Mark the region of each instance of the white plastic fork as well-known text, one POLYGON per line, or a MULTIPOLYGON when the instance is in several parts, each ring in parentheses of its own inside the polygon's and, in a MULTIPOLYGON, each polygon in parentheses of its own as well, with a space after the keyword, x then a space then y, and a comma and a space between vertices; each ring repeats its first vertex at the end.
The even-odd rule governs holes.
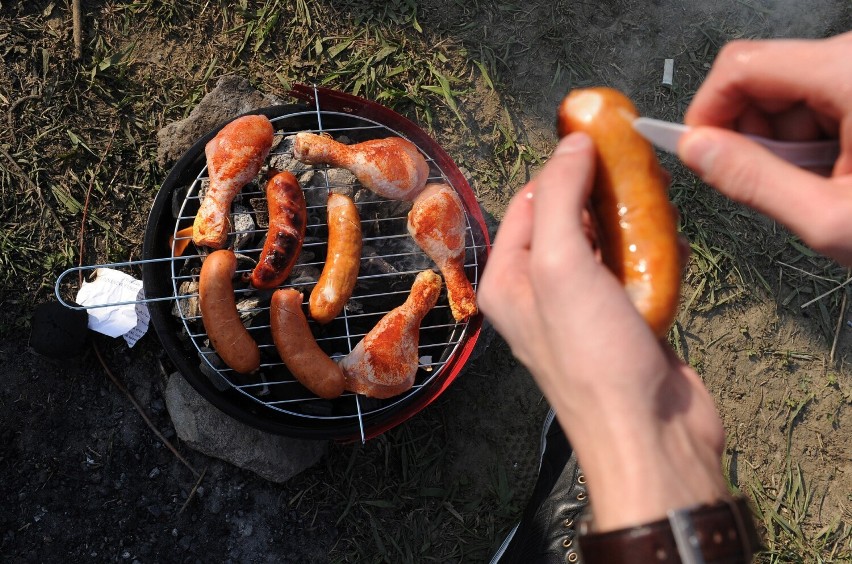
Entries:
MULTIPOLYGON (((800 167, 811 168, 831 167, 839 157, 839 142, 835 140, 805 141, 801 142, 779 141, 752 135, 745 136, 760 144, 779 157, 800 167)), ((634 120, 633 126, 641 135, 657 147, 667 152, 676 154, 679 139, 690 130, 690 126, 651 118, 640 117, 634 120)))

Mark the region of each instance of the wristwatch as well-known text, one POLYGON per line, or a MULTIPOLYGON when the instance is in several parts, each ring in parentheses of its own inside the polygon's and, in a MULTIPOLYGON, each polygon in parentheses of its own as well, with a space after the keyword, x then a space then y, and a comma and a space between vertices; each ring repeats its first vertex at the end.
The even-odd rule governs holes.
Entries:
POLYGON ((665 519, 629 528, 598 533, 590 531, 589 519, 583 519, 578 526, 579 547, 583 562, 587 564, 653 563, 660 564, 730 564, 751 562, 752 557, 760 548, 760 543, 746 498, 739 497, 712 504, 670 511, 665 519))

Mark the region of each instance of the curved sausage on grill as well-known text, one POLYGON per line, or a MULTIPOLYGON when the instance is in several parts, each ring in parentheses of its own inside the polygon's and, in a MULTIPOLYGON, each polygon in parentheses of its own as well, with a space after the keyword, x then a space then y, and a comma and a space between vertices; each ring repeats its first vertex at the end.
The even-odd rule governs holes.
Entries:
POLYGON ((304 239, 307 219, 306 203, 304 193, 297 180, 292 173, 285 171, 277 174, 267 183, 266 194, 269 213, 269 228, 266 240, 257 265, 251 273, 251 284, 257 289, 272 289, 283 283, 288 276, 300 253, 304 239))
POLYGON ((212 346, 225 364, 237 372, 247 374, 256 371, 260 365, 260 354, 258 346, 243 324, 236 307, 234 289, 232 280, 236 271, 237 261, 235 254, 229 250, 217 250, 207 256, 202 265, 199 282, 199 304, 201 311, 203 324, 212 346))
POLYGON ((561 137, 575 131, 584 131, 592 137, 597 151, 597 167, 591 199, 592 213, 597 223, 599 240, 603 261, 621 282, 631 300, 657 336, 663 338, 673 323, 679 303, 681 278, 677 227, 674 210, 668 198, 666 181, 652 146, 633 129, 632 122, 639 114, 627 96, 611 88, 575 89, 565 97, 558 109, 558 132, 561 137))
POLYGON ((319 279, 310 296, 309 307, 311 318, 322 324, 330 323, 343 309, 346 303, 353 293, 360 267, 362 244, 362 234, 359 213, 353 200, 347 196, 332 192, 328 196, 327 206, 328 246, 325 264, 319 279))
POLYGON ((195 218, 193 228, 193 240, 196 245, 219 249, 225 246, 230 226, 229 214, 232 201, 242 188, 257 175, 270 151, 273 140, 273 128, 269 119, 262 115, 248 115, 236 119, 226 125, 205 145, 205 153, 207 161, 209 185, 195 218))
POLYGON ((413 200, 425 186, 429 175, 429 165, 419 150, 412 142, 400 137, 392 137, 381 139, 374 139, 351 145, 341 143, 327 136, 300 131, 295 137, 293 148, 294 158, 306 164, 325 164, 350 170, 363 186, 383 197, 396 200, 413 200))
POLYGON ((276 290, 272 296, 270 314, 271 330, 275 346, 283 362, 298 381, 315 394, 323 398, 332 399, 341 395, 344 389, 344 378, 342 370, 318 345, 311 331, 302 309, 303 296, 298 290, 288 288, 276 290))

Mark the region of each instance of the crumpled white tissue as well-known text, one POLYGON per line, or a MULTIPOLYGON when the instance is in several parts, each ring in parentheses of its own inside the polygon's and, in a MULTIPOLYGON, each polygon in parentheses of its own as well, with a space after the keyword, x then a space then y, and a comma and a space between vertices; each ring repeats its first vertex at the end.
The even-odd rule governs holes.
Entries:
POLYGON ((123 336, 129 347, 133 347, 147 330, 150 317, 147 306, 144 302, 143 282, 127 274, 113 269, 101 267, 94 271, 96 279, 92 282, 83 282, 75 300, 79 305, 88 307, 88 327, 94 331, 113 337, 123 336))

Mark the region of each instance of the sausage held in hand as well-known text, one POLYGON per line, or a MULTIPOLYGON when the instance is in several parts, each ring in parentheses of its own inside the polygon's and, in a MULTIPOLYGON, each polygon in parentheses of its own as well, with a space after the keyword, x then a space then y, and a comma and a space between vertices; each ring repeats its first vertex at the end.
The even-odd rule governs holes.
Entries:
POLYGON ((597 169, 591 199, 591 207, 599 230, 598 235, 603 261, 622 283, 631 300, 657 336, 664 337, 674 320, 678 307, 681 279, 678 238, 674 211, 667 195, 667 185, 652 146, 633 129, 632 123, 638 113, 630 100, 618 91, 608 88, 589 88, 570 91, 558 108, 558 132, 561 137, 575 131, 583 131, 592 137, 597 153, 597 169))

